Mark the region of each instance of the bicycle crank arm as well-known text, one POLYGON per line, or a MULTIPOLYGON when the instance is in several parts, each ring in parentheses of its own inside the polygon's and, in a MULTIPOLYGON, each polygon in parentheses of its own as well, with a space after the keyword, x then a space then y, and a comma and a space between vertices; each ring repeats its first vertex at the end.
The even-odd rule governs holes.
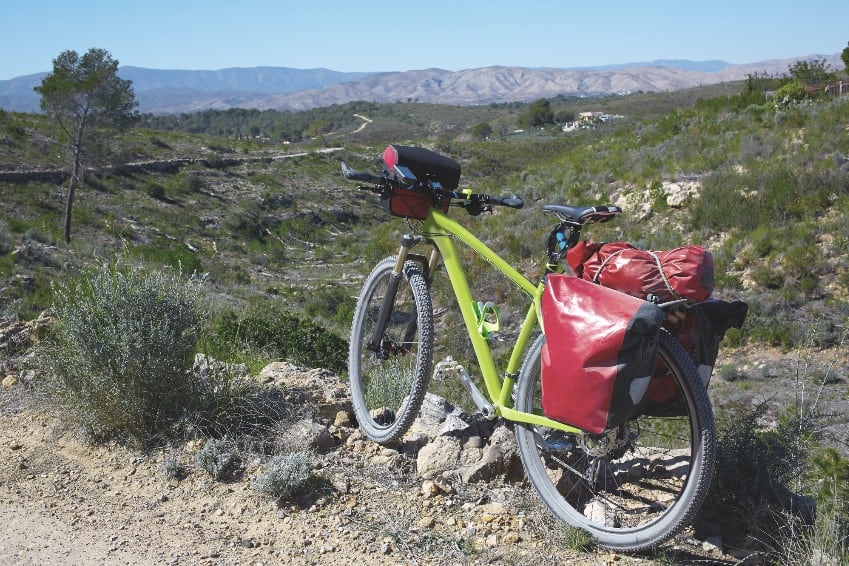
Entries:
POLYGON ((443 375, 453 373, 457 375, 478 410, 489 420, 496 419, 495 409, 492 404, 488 401, 474 384, 465 368, 460 364, 449 357, 447 359, 437 363, 434 369, 433 380, 443 380, 443 375))
POLYGON ((492 420, 496 418, 495 410, 492 404, 485 398, 481 392, 472 381, 467 371, 463 367, 458 365, 458 375, 463 386, 466 390, 477 408, 487 420, 492 420))

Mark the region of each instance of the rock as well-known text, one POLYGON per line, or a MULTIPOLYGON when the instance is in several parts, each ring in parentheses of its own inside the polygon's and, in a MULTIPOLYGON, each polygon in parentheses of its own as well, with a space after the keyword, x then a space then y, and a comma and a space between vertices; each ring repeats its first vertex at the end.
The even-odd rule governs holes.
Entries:
POLYGON ((411 428, 412 433, 424 434, 429 437, 450 434, 456 431, 464 430, 469 427, 468 416, 461 410, 440 396, 428 392, 425 396, 418 418, 414 422, 411 428))
POLYGON ((435 522, 435 518, 428 516, 420 518, 417 524, 419 528, 430 529, 434 528, 435 522))
POLYGON ((432 480, 425 480, 422 484, 421 489, 421 493, 425 498, 429 498, 434 496, 440 493, 440 490, 436 483, 432 480))
POLYGON ((701 187, 701 183, 697 181, 682 181, 678 182, 664 182, 662 185, 662 190, 666 195, 666 204, 672 208, 680 208, 690 199, 698 196, 701 187))
POLYGON ((208 379, 215 375, 228 374, 232 377, 244 377, 249 374, 248 367, 244 364, 234 364, 220 361, 210 357, 203 353, 196 353, 192 371, 196 376, 208 379))
POLYGON ((284 443, 295 449, 303 449, 321 451, 325 451, 333 448, 336 444, 337 440, 330 432, 327 426, 313 421, 309 419, 303 419, 294 423, 285 430, 284 435, 284 443))
POLYGON ((16 375, 10 374, 5 377, 2 381, 2 386, 6 388, 10 388, 18 383, 18 379, 16 375))
POLYGON ((488 443, 484 449, 480 460, 471 465, 463 467, 460 471, 460 476, 464 482, 490 481, 497 477, 502 476, 508 479, 518 480, 524 477, 524 472, 518 456, 517 447, 513 433, 505 424, 499 424, 491 436, 488 443))
POLYGON ((322 369, 314 369, 304 370, 293 364, 283 361, 267 364, 260 372, 257 378, 264 382, 282 387, 286 392, 287 400, 298 406, 314 408, 318 418, 334 421, 341 410, 350 414, 352 410, 349 388, 334 374, 328 370, 322 369))
POLYGON ((333 422, 334 426, 339 427, 351 427, 352 423, 349 413, 341 410, 337 412, 333 422))
POLYGON ((509 513, 507 507, 503 504, 499 502, 491 502, 493 503, 488 503, 481 506, 481 510, 485 513, 492 515, 505 515, 509 513))
POLYGON ((460 458, 461 448, 459 440, 453 437, 445 436, 437 436, 433 441, 422 447, 418 454, 417 463, 417 472, 422 478, 431 479, 446 471, 456 469, 458 463, 460 458))
POLYGON ((702 550, 712 553, 717 554, 722 554, 722 539, 719 537, 709 537, 702 542, 702 550))
POLYGON ((587 517, 588 520, 610 527, 615 527, 616 523, 615 516, 602 501, 594 500, 589 503, 585 506, 583 514, 587 517))

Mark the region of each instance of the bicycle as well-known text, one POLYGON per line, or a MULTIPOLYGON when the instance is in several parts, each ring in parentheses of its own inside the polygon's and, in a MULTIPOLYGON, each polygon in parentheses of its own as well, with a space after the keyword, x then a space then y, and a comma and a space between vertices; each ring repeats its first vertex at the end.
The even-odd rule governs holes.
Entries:
POLYGON ((447 213, 450 208, 460 208, 475 216, 496 207, 523 208, 524 200, 457 190, 460 167, 454 160, 423 148, 388 146, 381 175, 354 170, 342 162, 342 176, 379 195, 392 213, 417 223, 418 233, 403 235, 397 255, 379 261, 367 278, 357 301, 350 338, 349 373, 352 404, 361 431, 378 444, 397 440, 407 431, 419 412, 431 376, 435 329, 430 287, 440 265, 444 266, 473 347, 485 387, 485 396, 461 367, 460 378, 478 410, 489 418, 499 417, 512 422, 521 459, 530 482, 554 515, 571 526, 587 531, 601 547, 622 551, 642 551, 671 538, 691 522, 708 492, 715 459, 715 435, 711 404, 693 361, 670 333, 660 330, 657 364, 675 380, 679 412, 666 417, 662 411, 648 411, 604 434, 590 434, 575 427, 546 417, 541 410, 540 363, 545 334, 538 335, 540 300, 548 274, 562 272, 564 250, 578 242, 583 227, 615 218, 622 210, 613 206, 544 205, 542 209, 558 217, 549 241, 543 275, 537 284, 526 278, 447 213), (530 304, 503 375, 499 376, 484 329, 493 312, 473 299, 454 240, 471 248, 526 293, 530 304), (430 246, 426 254, 411 253, 415 246, 430 246))

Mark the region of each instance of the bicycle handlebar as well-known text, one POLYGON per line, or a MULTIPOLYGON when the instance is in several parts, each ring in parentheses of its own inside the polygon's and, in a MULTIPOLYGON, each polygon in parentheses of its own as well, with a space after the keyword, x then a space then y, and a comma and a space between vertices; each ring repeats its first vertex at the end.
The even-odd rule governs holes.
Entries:
POLYGON ((479 195, 483 197, 487 197, 488 201, 487 204, 492 204, 510 207, 511 208, 520 209, 524 207, 524 202, 522 198, 517 196, 509 197, 497 197, 486 195, 479 195))
POLYGON ((379 176, 370 173, 352 169, 346 162, 342 161, 341 165, 343 177, 348 180, 364 182, 375 186, 362 188, 367 188, 375 192, 382 192, 393 187, 442 194, 457 202, 459 206, 467 209, 470 214, 476 215, 483 211, 489 210, 488 206, 496 205, 519 209, 523 208, 524 204, 523 199, 517 196, 505 197, 498 197, 480 193, 460 192, 447 190, 427 182, 418 182, 411 186, 394 179, 387 175, 379 176))
POLYGON ((388 180, 383 177, 376 176, 369 173, 355 170, 351 168, 343 161, 341 165, 343 177, 348 180, 365 182, 378 185, 383 184, 388 180))

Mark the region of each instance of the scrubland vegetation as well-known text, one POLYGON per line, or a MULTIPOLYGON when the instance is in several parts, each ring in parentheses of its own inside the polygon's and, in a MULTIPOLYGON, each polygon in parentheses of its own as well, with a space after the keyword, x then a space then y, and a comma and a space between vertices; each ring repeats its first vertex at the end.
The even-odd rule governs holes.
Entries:
MULTIPOLYGON (((228 370, 212 371, 200 382, 191 371, 196 351, 258 371, 268 360, 287 359, 344 374, 348 327, 359 283, 377 260, 390 254, 406 224, 385 214, 371 195, 360 194, 339 175, 340 159, 367 170, 387 143, 421 144, 459 160, 463 168, 462 186, 495 194, 519 194, 527 207, 465 220, 487 243, 530 276, 537 277, 550 220, 539 211, 541 203, 622 204, 626 211, 617 221, 592 230, 594 240, 627 240, 645 248, 664 249, 693 242, 710 248, 716 261, 718 298, 745 300, 751 306, 745 327, 728 333, 723 348, 732 352, 765 349, 834 361, 832 366, 798 370, 790 389, 832 387, 845 406, 849 301, 849 98, 813 97, 757 76, 747 83, 684 92, 592 100, 554 99, 548 103, 553 118, 601 108, 624 118, 566 134, 552 123, 514 134, 529 107, 516 104, 454 109, 410 102, 387 105, 357 103, 299 114, 246 111, 209 112, 185 117, 145 117, 112 154, 113 165, 89 173, 78 191, 72 243, 62 241, 63 186, 51 181, 0 181, 0 321, 29 320, 47 309, 57 322, 42 340, 40 368, 50 377, 56 398, 92 440, 118 439, 144 446, 190 438, 209 439, 196 464, 216 477, 226 477, 247 442, 286 417, 284 408, 228 370), (697 181, 698 191, 671 205, 664 186, 697 181), (196 160, 167 167, 131 165, 178 158, 196 160), (357 112, 374 120, 359 133, 357 112), (785 88, 778 98, 766 99, 765 89, 785 88)), ((722 516, 730 533, 759 536, 777 562, 847 564, 849 462, 845 439, 824 436, 825 425, 846 425, 846 414, 826 413, 807 396, 768 416, 765 405, 714 400, 719 428, 719 468, 704 520, 722 516)), ((59 169, 54 132, 43 116, 0 112, 0 171, 59 169)), ((255 490, 277 500, 309 485, 309 454, 272 454, 266 475, 256 481, 255 490)), ((522 296, 469 257, 474 293, 499 302, 506 323, 519 312, 522 296)), ((714 379, 744 385, 749 375, 730 358, 714 379)), ((442 344, 438 354, 468 357, 468 346, 442 344)), ((449 306, 448 291, 435 284, 436 305, 449 306)), ((445 329, 460 320, 450 312, 439 315, 445 329)))

